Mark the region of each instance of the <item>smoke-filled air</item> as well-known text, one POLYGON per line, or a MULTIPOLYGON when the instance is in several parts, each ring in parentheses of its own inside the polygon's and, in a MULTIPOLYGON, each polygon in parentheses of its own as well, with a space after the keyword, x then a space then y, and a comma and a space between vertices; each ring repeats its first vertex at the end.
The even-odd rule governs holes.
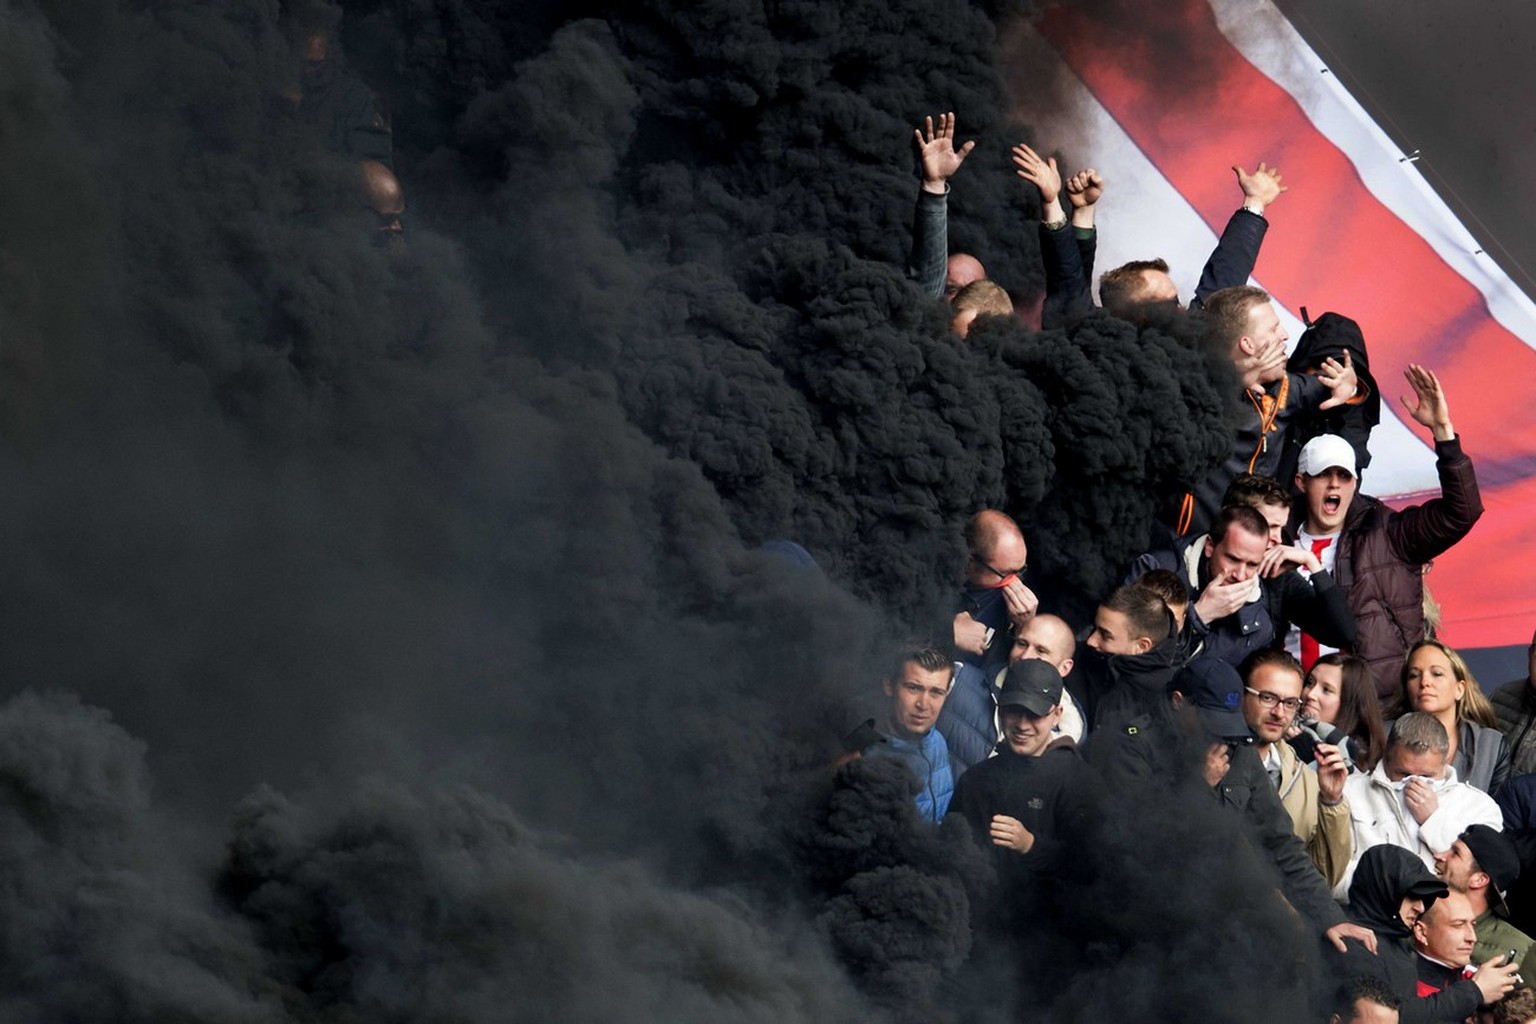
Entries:
POLYGON ((1039 296, 1038 199, 1006 158, 1035 98, 1007 93, 994 54, 1025 5, 908 0, 571 3, 0 0, 0 459, 4 568, 0 575, 0 1019, 15 1022, 226 1022, 1284 1020, 1298 997, 1286 970, 1253 976, 1254 949, 1285 944, 1288 911, 1246 896, 1264 883, 1211 881, 1225 826, 1120 835, 1111 816, 1073 922, 1041 916, 1017 951, 992 941, 973 909, 995 879, 963 825, 920 822, 907 776, 889 761, 838 762, 900 636, 948 628, 972 513, 1006 508, 1025 529, 1041 599, 1081 623, 1139 550, 1159 504, 1216 464, 1230 441, 1223 374, 1186 320, 1138 328, 1097 313, 1050 332, 994 318, 962 341, 906 271, 917 179, 912 127, 954 109, 962 137, 982 140, 950 202, 949 237, 1015 296, 1039 296), (1053 943, 1072 943, 1073 975, 1059 977, 1053 943))

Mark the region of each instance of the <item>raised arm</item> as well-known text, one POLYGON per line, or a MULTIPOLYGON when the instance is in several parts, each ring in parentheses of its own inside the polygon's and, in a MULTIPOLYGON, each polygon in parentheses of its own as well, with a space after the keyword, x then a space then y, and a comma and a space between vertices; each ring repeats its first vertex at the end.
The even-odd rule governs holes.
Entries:
POLYGON ((1252 275, 1268 225, 1265 215, 1268 206, 1288 188, 1282 184, 1280 171, 1261 162, 1251 175, 1238 164, 1232 167, 1243 195, 1243 204, 1231 217, 1203 270, 1192 305, 1200 307, 1208 296, 1224 288, 1245 284, 1252 275))
POLYGON ((1250 175, 1245 169, 1238 165, 1232 167, 1244 197, 1243 209, 1260 216, 1264 215, 1267 208, 1283 193, 1289 189, 1281 183, 1282 177, 1278 168, 1268 168, 1262 160, 1254 173, 1250 175))
POLYGON ((1402 397, 1404 407, 1415 422, 1430 429, 1435 441, 1436 464, 1441 486, 1441 495, 1422 504, 1401 510, 1389 525, 1390 539, 1394 552, 1411 564, 1420 564, 1439 556, 1467 534, 1484 511, 1472 462, 1463 451, 1452 424, 1444 391, 1436 375, 1419 364, 1412 364, 1404 374, 1415 394, 1402 397))
POLYGON ((1046 294, 1042 311, 1042 325, 1047 328, 1060 326, 1069 314, 1084 312, 1090 307, 1090 287, 1092 258, 1095 246, 1091 238, 1079 243, 1077 228, 1069 225, 1061 197, 1066 193, 1074 208, 1073 219, 1077 220, 1081 210, 1091 234, 1094 206, 1103 190, 1103 181, 1094 174, 1092 180, 1083 178, 1091 172, 1081 172, 1070 180, 1078 183, 1078 193, 1073 195, 1069 181, 1065 186, 1054 158, 1043 158, 1025 143, 1013 146, 1012 153, 1018 176, 1039 189, 1042 203, 1039 243, 1046 282, 1046 294))
POLYGON ((1086 230, 1095 228, 1095 208, 1105 189, 1105 181, 1099 173, 1092 168, 1087 168, 1074 175, 1066 181, 1064 187, 1072 210, 1071 221, 1074 228, 1086 230))
POLYGON ((954 144, 955 114, 948 112, 940 115, 936 125, 933 116, 925 117, 923 126, 914 129, 914 140, 918 151, 922 180, 915 208, 908 273, 931 298, 943 296, 948 256, 947 225, 947 207, 948 179, 954 175, 975 146, 975 140, 967 141, 957 149, 954 144))
POLYGON ((1012 160, 1016 166, 1016 172, 1019 177, 1035 185, 1040 193, 1042 205, 1041 222, 1048 225, 1065 225, 1066 217, 1060 199, 1062 180, 1054 157, 1043 158, 1026 144, 1020 143, 1012 147, 1012 160))
POLYGON ((1438 378, 1433 372, 1418 364, 1410 364, 1404 375, 1414 392, 1411 398, 1405 395, 1400 399, 1413 420, 1431 431, 1436 442, 1448 441, 1455 437, 1455 432, 1451 421, 1446 397, 1438 378))

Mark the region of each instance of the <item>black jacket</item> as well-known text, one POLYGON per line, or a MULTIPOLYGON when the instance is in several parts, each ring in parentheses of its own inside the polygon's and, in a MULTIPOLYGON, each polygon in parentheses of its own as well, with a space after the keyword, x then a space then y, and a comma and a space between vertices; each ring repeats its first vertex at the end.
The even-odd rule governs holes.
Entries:
POLYGON ((1381 844, 1364 851, 1349 889, 1351 919, 1378 935, 1378 951, 1376 955, 1351 944, 1349 954, 1336 954, 1329 945, 1333 965, 1341 976, 1370 975, 1384 982, 1402 1000, 1401 1019, 1405 1024, 1461 1021, 1477 1010, 1482 994, 1471 981, 1460 981, 1441 992, 1422 998, 1418 995, 1418 973, 1411 932, 1398 915, 1403 898, 1418 885, 1429 885, 1438 881, 1417 856, 1405 849, 1389 844, 1381 844))
POLYGON ((1380 421, 1381 398, 1379 388, 1369 368, 1369 356, 1361 330, 1356 322, 1337 313, 1326 312, 1308 325, 1287 362, 1287 371, 1294 373, 1303 373, 1320 367, 1326 358, 1338 358, 1347 350, 1360 383, 1361 395, 1356 400, 1313 415, 1298 423, 1287 436, 1276 479, 1289 486, 1295 475, 1300 450, 1312 438, 1325 433, 1343 437, 1355 451, 1358 477, 1372 463, 1368 443, 1371 431, 1380 421))
POLYGON ((1177 638, 1169 638, 1142 655, 1105 655, 1085 645, 1080 645, 1077 666, 1083 677, 1081 699, 1090 724, 1089 736, 1117 731, 1130 721, 1148 714, 1167 703, 1167 685, 1185 660, 1177 638))
POLYGON ((1229 771, 1216 787, 1207 787, 1186 758, 1203 753, 1203 743, 1189 743, 1171 713, 1163 712, 1133 722, 1118 732, 1096 739, 1096 764, 1102 771, 1106 787, 1123 792, 1146 789, 1149 813, 1178 813, 1177 801, 1185 799, 1212 799, 1239 818, 1254 849, 1263 851, 1277 874, 1278 887, 1294 908, 1323 931, 1345 920, 1342 912, 1308 854, 1252 746, 1243 746, 1232 749, 1229 771))
POLYGON ((1355 622, 1344 594, 1327 571, 1321 571, 1306 579, 1293 569, 1261 583, 1261 600, 1244 606, 1227 617, 1208 623, 1200 619, 1193 606, 1209 582, 1206 558, 1200 556, 1196 572, 1189 572, 1191 547, 1204 543, 1205 535, 1176 541, 1174 549, 1147 553, 1139 557, 1133 566, 1127 582, 1157 567, 1176 573, 1192 593, 1188 619, 1199 655, 1217 658, 1235 666, 1255 650, 1281 645, 1292 623, 1328 646, 1348 649, 1356 640, 1355 622))
POLYGON ((1060 876, 1075 861, 1074 852, 1082 849, 1098 803, 1099 785, 1096 773, 1086 764, 1069 738, 1056 741, 1039 757, 1020 756, 1003 744, 996 755, 971 767, 958 779, 947 813, 965 818, 977 843, 991 852, 1002 884, 1027 884, 1044 875, 1060 876), (992 844, 988 831, 993 815, 1006 815, 1019 820, 1036 838, 1028 855, 992 844))

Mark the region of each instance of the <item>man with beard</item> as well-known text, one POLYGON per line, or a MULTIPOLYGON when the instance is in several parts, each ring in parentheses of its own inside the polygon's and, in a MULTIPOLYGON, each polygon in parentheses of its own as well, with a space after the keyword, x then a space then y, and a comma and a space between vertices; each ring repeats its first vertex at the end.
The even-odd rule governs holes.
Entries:
POLYGON ((1303 675, 1300 665, 1288 652, 1264 649, 1247 658, 1240 670, 1244 681, 1243 715, 1256 740, 1254 749, 1277 792, 1299 838, 1306 844, 1308 855, 1331 887, 1339 882, 1351 859, 1351 813, 1343 792, 1349 769, 1338 747, 1327 744, 1316 745, 1317 769, 1303 764, 1284 738, 1300 710, 1303 675))
POLYGON ((1464 831, 1448 851, 1436 856, 1436 871, 1452 891, 1464 895, 1471 905, 1477 937, 1472 959, 1481 962, 1514 948, 1522 973, 1536 979, 1536 956, 1532 956, 1533 940, 1495 912, 1505 910, 1504 895, 1521 872, 1520 857, 1512 839, 1504 833, 1481 824, 1474 824, 1464 831))
POLYGON ((1251 733, 1239 709, 1243 687, 1234 667, 1216 659, 1200 657, 1178 671, 1168 686, 1164 706, 1158 715, 1095 741, 1109 743, 1100 760, 1106 786, 1156 815, 1178 814, 1177 805, 1170 806, 1169 796, 1207 806, 1210 800, 1234 814, 1249 842, 1237 844, 1232 856, 1243 856, 1246 847, 1261 855, 1276 872, 1279 890, 1298 913, 1316 926, 1340 953, 1346 950, 1345 938, 1354 938, 1374 950, 1376 938, 1366 929, 1346 921, 1305 850, 1251 746, 1251 733))

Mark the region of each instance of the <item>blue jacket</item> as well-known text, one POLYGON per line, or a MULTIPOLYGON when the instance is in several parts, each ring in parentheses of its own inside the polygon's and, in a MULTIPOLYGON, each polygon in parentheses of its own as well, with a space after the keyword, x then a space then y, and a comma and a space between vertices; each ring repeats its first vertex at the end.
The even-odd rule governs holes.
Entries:
POLYGON ((919 782, 916 802, 920 817, 932 823, 938 823, 947 811, 954 787, 949 754, 945 738, 935 727, 917 741, 887 736, 883 742, 870 748, 866 756, 895 758, 905 763, 919 782))
POLYGON ((936 730, 942 734, 947 743, 953 777, 958 779, 966 769, 988 758, 999 741, 994 692, 988 676, 977 666, 958 662, 955 677, 936 724, 936 730))

